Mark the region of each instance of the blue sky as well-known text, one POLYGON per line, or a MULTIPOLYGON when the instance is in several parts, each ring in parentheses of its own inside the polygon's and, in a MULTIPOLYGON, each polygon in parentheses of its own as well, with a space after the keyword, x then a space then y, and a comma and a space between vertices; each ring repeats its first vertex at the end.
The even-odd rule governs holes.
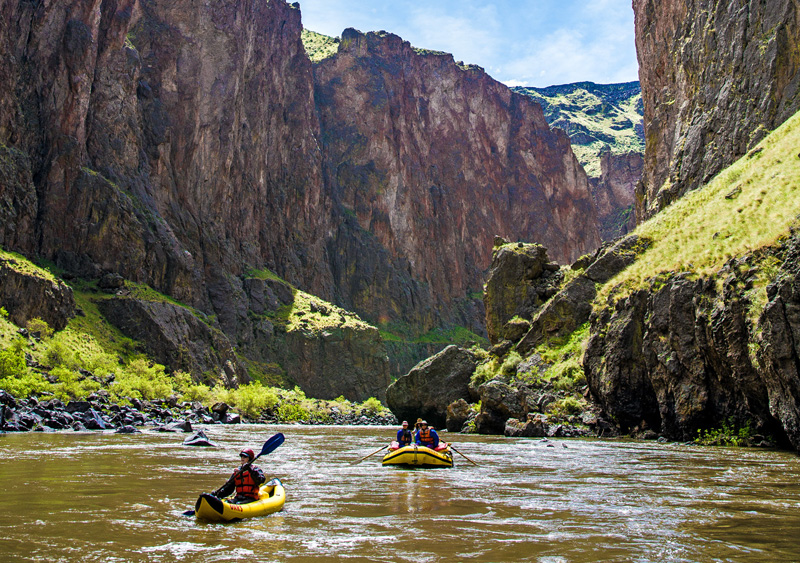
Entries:
POLYGON ((588 80, 599 83, 612 83, 638 80, 631 0, 431 0, 426 2, 406 0, 300 0, 303 24, 308 29, 331 36, 340 36, 345 27, 353 27, 364 32, 384 30, 397 34, 414 46, 449 52, 458 60, 482 66, 492 77, 511 86, 522 85, 540 87, 588 80))

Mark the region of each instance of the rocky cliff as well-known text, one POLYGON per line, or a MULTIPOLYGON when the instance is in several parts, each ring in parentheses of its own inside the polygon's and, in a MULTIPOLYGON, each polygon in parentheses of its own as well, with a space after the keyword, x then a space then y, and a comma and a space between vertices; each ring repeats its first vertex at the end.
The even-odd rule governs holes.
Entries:
POLYGON ((797 276, 800 256, 800 237, 795 236, 779 248, 734 259, 712 276, 696 278, 686 273, 676 273, 656 281, 647 289, 639 290, 621 300, 615 307, 602 308, 594 315, 584 363, 591 392, 606 412, 613 416, 624 432, 651 429, 672 440, 689 440, 696 438, 698 429, 719 427, 723 421, 742 429, 749 425, 757 434, 774 437, 780 442, 800 450, 800 389, 796 362, 800 354, 793 336, 798 330, 797 276), (767 302, 759 302, 751 289, 763 273, 763 263, 774 260, 783 264, 773 277, 759 281, 767 284, 767 302))
POLYGON ((550 130, 539 105, 501 85, 477 67, 456 63, 450 54, 419 51, 397 36, 383 32, 363 34, 350 28, 342 34, 337 53, 314 64, 316 101, 321 123, 325 179, 331 198, 341 206, 344 217, 331 246, 334 276, 349 307, 380 317, 395 318, 400 314, 429 329, 440 311, 454 310, 447 303, 482 288, 483 273, 490 263, 493 235, 499 234, 513 240, 533 240, 547 245, 554 259, 565 263, 600 244, 587 178, 571 151, 564 132, 550 130))
POLYGON ((636 40, 644 107, 646 146, 643 181, 638 189, 637 215, 640 222, 691 190, 697 188, 745 153, 760 140, 800 108, 800 56, 797 48, 800 31, 798 7, 793 0, 738 1, 711 3, 682 0, 634 0, 636 40))

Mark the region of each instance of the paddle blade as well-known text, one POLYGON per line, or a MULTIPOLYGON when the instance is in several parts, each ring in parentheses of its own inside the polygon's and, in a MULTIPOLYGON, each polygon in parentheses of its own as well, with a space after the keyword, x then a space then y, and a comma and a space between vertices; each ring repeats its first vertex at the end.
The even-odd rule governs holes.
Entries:
POLYGON ((185 516, 194 516, 195 514, 195 510, 188 510, 181 513, 185 516))
POLYGON ((281 433, 277 433, 266 441, 263 446, 261 451, 257 457, 271 453, 285 441, 285 436, 281 433))

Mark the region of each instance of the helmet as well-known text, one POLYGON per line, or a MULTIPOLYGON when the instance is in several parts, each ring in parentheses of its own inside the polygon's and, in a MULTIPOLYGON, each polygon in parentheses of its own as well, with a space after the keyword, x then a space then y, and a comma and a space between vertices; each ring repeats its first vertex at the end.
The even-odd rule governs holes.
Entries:
POLYGON ((240 453, 240 456, 244 456, 246 455, 249 459, 249 461, 253 461, 255 457, 255 454, 253 450, 249 448, 245 448, 247 449, 243 449, 240 453))

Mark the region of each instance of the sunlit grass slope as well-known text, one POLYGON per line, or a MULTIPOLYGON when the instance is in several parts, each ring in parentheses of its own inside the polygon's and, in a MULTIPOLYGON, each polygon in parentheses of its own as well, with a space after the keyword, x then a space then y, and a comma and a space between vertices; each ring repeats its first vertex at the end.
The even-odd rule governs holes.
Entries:
POLYGON ((636 229, 636 233, 655 242, 633 265, 608 282, 600 295, 602 299, 617 285, 628 291, 644 287, 649 279, 664 272, 687 272, 706 276, 717 271, 730 259, 760 248, 772 245, 789 233, 790 227, 797 223, 800 207, 800 114, 796 114, 766 138, 745 156, 721 173, 706 186, 688 194, 636 229))
POLYGON ((303 29, 301 37, 304 47, 309 58, 313 62, 318 62, 332 56, 338 51, 339 39, 320 34, 310 30, 303 29))

